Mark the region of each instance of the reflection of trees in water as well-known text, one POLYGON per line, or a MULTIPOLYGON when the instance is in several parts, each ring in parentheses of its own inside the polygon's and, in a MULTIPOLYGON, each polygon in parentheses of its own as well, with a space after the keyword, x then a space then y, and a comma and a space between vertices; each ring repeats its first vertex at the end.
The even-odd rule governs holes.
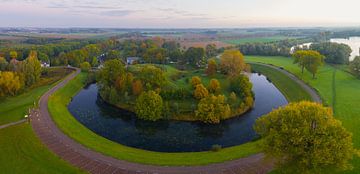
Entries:
POLYGON ((168 129, 169 123, 168 121, 158 121, 154 122, 150 121, 146 121, 137 119, 135 121, 135 127, 139 133, 143 135, 150 136, 154 135, 159 131, 165 131, 168 129))
POLYGON ((212 138, 216 139, 217 138, 221 138, 223 137, 223 133, 227 130, 229 130, 229 124, 225 122, 221 122, 220 124, 216 124, 212 125, 208 124, 197 123, 197 133, 200 137, 207 138, 212 138))
POLYGON ((111 105, 106 103, 100 96, 101 95, 97 95, 96 104, 99 108, 100 109, 100 113, 99 115, 106 118, 111 118, 116 119, 120 118, 122 121, 127 122, 131 122, 136 115, 134 113, 112 106, 111 105))

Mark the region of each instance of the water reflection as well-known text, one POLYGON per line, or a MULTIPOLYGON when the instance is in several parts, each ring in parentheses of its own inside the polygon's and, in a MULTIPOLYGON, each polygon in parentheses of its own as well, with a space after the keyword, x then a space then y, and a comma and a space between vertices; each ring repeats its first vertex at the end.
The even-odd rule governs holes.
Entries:
POLYGON ((287 104, 286 99, 273 84, 268 81, 264 75, 252 74, 250 78, 253 84, 253 90, 255 94, 255 108, 244 115, 224 121, 216 125, 211 125, 200 123, 196 123, 176 121, 165 121, 149 122, 140 120, 135 117, 134 113, 112 107, 104 102, 98 95, 98 90, 96 84, 93 84, 84 89, 74 97, 68 108, 77 120, 94 132, 110 140, 129 146, 153 151, 170 152, 200 151, 209 150, 211 146, 217 144, 226 147, 242 144, 250 141, 257 137, 252 127, 257 118, 269 112, 274 108, 287 104))

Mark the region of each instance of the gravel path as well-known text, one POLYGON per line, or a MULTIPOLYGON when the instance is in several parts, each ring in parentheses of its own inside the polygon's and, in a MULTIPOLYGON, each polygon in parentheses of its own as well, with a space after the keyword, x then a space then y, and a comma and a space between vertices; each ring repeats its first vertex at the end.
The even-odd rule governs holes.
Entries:
POLYGON ((244 158, 217 164, 212 164, 204 166, 178 167, 155 166, 139 164, 116 159, 91 150, 78 143, 61 132, 52 119, 49 113, 47 105, 49 96, 62 87, 70 80, 74 78, 81 71, 77 68, 76 72, 68 76, 65 80, 61 82, 42 96, 40 100, 39 109, 32 112, 30 117, 31 119, 31 123, 36 134, 45 145, 52 151, 60 157, 71 164, 84 170, 90 173, 96 173, 113 174, 113 173, 126 174, 132 173, 147 174, 149 173, 156 174, 225 174, 251 173, 257 174, 268 173, 273 167, 273 161, 269 160, 265 160, 263 154, 258 154, 244 158))

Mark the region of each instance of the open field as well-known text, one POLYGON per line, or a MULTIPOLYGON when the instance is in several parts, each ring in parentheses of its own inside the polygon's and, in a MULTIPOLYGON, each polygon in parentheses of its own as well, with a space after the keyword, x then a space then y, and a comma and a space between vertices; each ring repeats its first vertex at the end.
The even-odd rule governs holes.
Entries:
MULTIPOLYGON (((246 60, 250 62, 261 62, 283 67, 297 76, 302 79, 313 87, 318 90, 323 99, 329 106, 333 106, 335 115, 337 119, 341 120, 346 129, 353 133, 353 143, 356 148, 360 148, 360 106, 359 108, 360 100, 360 80, 348 73, 337 69, 329 65, 322 67, 317 75, 317 79, 312 79, 311 74, 307 72, 301 74, 300 68, 296 65, 291 62, 293 62, 291 58, 281 57, 271 57, 251 56, 247 56, 246 60)), ((360 173, 360 157, 355 157, 352 163, 354 166, 354 170, 345 173, 360 173)))
POLYGON ((0 125, 1 125, 16 121, 23 119, 26 114, 28 113, 28 109, 34 106, 37 102, 41 95, 51 88, 52 85, 57 81, 63 78, 69 72, 66 72, 56 68, 57 69, 50 69, 48 75, 43 75, 39 83, 33 86, 28 89, 23 93, 19 95, 12 97, 3 98, 0 102, 0 125))
POLYGON ((69 173, 83 173, 83 172, 70 166, 69 164, 57 157, 44 146, 34 134, 31 127, 28 123, 24 123, 19 125, 14 126, 3 129, 0 130, 0 165, 1 173, 17 173, 38 174, 59 173, 57 174, 69 173))
POLYGON ((223 42, 230 44, 236 45, 248 43, 264 43, 278 41, 282 40, 291 39, 290 37, 282 36, 272 36, 270 37, 256 37, 246 38, 231 40, 224 40, 223 42))

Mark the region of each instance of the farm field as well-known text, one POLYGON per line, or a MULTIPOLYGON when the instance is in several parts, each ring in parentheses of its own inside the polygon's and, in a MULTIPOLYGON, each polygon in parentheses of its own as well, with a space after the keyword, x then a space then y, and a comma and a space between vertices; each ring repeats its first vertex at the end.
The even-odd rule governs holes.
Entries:
POLYGON ((282 36, 272 36, 270 37, 260 37, 246 38, 231 40, 224 40, 223 42, 230 44, 236 45, 248 43, 264 43, 278 41, 282 40, 291 39, 290 37, 282 36))

